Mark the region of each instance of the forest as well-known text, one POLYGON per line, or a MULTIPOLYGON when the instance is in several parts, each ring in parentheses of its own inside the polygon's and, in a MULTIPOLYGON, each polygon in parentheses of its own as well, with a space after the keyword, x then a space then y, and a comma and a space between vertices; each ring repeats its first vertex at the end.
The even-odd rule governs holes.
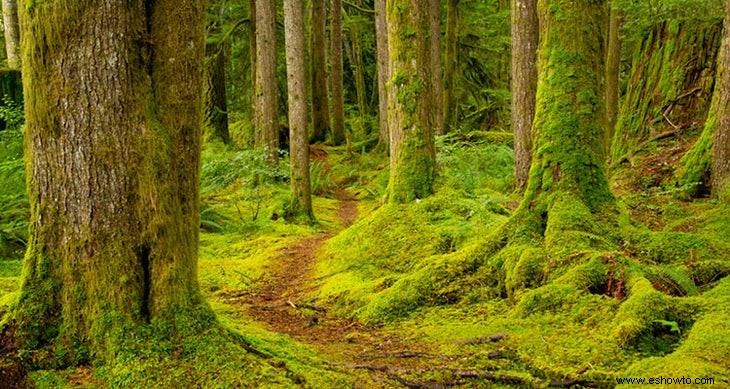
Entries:
POLYGON ((0 388, 533 388, 730 387, 730 0, 4 0, 0 71, 0 388))

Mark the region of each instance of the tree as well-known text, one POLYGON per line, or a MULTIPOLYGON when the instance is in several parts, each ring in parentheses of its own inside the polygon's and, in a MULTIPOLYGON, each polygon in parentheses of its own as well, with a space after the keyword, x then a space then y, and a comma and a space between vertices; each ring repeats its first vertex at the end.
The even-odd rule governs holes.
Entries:
POLYGON ((17 0, 2 0, 3 24, 7 58, 7 66, 11 69, 20 69, 20 32, 18 20, 18 9, 17 0))
POLYGON ((256 36, 256 49, 257 57, 255 63, 256 69, 255 73, 256 77, 254 90, 255 94, 255 113, 256 143, 257 147, 266 147, 269 151, 269 161, 274 164, 278 158, 278 135, 280 127, 278 115, 278 98, 276 34, 276 2, 268 0, 256 0, 255 8, 256 22, 255 32, 256 36))
MULTIPOLYGON (((348 23, 347 28, 349 32, 349 42, 348 59, 350 63, 354 80, 354 84, 358 110, 360 117, 367 117, 369 113, 367 101, 367 90, 365 78, 365 66, 363 56, 363 34, 367 29, 366 24, 368 20, 359 15, 347 16, 348 23)), ((363 133, 369 133, 370 128, 365 121, 360 121, 359 123, 363 133)))
POLYGON ((199 227, 199 198, 198 191, 203 97, 204 19, 206 2, 197 0, 158 0, 153 3, 100 1, 69 2, 49 0, 42 2, 26 2, 21 8, 21 25, 23 29, 23 72, 25 80, 28 189, 31 205, 31 226, 21 290, 12 314, 15 332, 27 363, 33 366, 60 366, 113 358, 133 328, 151 322, 174 327, 178 320, 210 318, 212 314, 199 293, 197 282, 197 251, 199 227))
MULTIPOLYGON (((228 113, 226 93, 226 52, 225 48, 229 41, 221 42, 217 40, 209 40, 206 44, 206 81, 205 118, 207 126, 212 130, 212 135, 226 143, 230 143, 230 136, 228 126, 228 113)), ((217 37, 220 38, 220 31, 217 31, 217 37)))
POLYGON ((605 165, 606 148, 605 143, 606 119, 603 101, 604 89, 605 53, 603 42, 605 37, 606 13, 605 1, 585 0, 574 1, 562 0, 539 0, 538 5, 540 47, 538 53, 538 82, 535 117, 532 130, 534 142, 532 166, 521 208, 547 221, 563 205, 572 203, 591 213, 598 213, 615 200, 609 188, 605 165))
POLYGON ((454 98, 455 80, 457 64, 457 45, 459 9, 459 0, 447 0, 446 42, 444 78, 443 97, 443 128, 444 132, 450 131, 452 124, 454 108, 454 98))
POLYGON ((388 109, 388 93, 386 85, 389 79, 389 73, 388 68, 389 64, 388 43, 388 36, 386 18, 386 0, 375 0, 375 26, 377 53, 376 52, 377 62, 378 106, 379 134, 379 147, 384 147, 387 151, 389 148, 388 109))
POLYGON ((302 0, 284 0, 287 78, 289 115, 290 147, 291 175, 291 198, 289 210, 293 215, 304 214, 311 222, 313 218, 309 169, 309 145, 307 137, 307 91, 305 59, 306 55, 302 0))
POLYGON ((342 5, 341 0, 331 0, 330 4, 331 12, 331 28, 330 32, 331 50, 331 64, 332 68, 331 72, 332 82, 332 140, 335 145, 341 145, 345 139, 344 126, 344 102, 343 79, 343 50, 342 19, 342 5))
POLYGON ((326 9, 324 0, 311 0, 312 10, 310 41, 311 71, 312 116, 313 131, 311 142, 323 142, 326 138, 326 134, 330 131, 329 108, 329 101, 327 87, 327 81, 326 70, 327 66, 326 57, 326 9))
POLYGON ((389 201, 395 203, 402 203, 425 197, 432 193, 435 174, 435 155, 433 125, 433 116, 430 112, 433 86, 429 33, 431 24, 430 7, 424 7, 421 1, 414 0, 387 0, 387 26, 388 30, 390 79, 388 102, 388 126, 390 133, 390 175, 388 191, 389 201))
POLYGON ((660 134, 688 129, 702 123, 707 117, 716 69, 716 58, 722 32, 720 20, 693 20, 686 17, 666 20, 660 20, 647 27, 648 32, 641 36, 640 46, 632 51, 632 67, 628 76, 627 86, 620 105, 610 152, 612 165, 632 158, 642 144, 660 134))
POLYGON ((619 104, 619 82, 621 55, 621 44, 620 31, 622 20, 622 11, 615 5, 615 1, 610 1, 608 38, 606 68, 606 108, 608 128, 607 133, 607 144, 610 148, 615 130, 619 104))
POLYGON ((714 92, 712 109, 715 115, 715 126, 713 142, 712 178, 712 195, 724 201, 730 201, 730 73, 727 68, 727 64, 730 64, 730 1, 728 1, 726 8, 723 37, 718 60, 718 73, 714 92))
POLYGON ((512 0, 512 18, 511 31, 512 37, 511 78, 512 100, 511 118, 514 135, 515 175, 515 185, 518 190, 524 190, 528 179, 532 157, 532 126, 535 112, 537 81, 537 49, 539 41, 539 34, 537 8, 537 0, 512 0))
POLYGON ((430 27, 429 32, 432 72, 433 98, 431 102, 432 106, 431 112, 433 116, 432 121, 435 133, 440 135, 445 133, 443 122, 443 68, 441 54, 442 54, 441 45, 441 11, 440 0, 429 0, 430 27))

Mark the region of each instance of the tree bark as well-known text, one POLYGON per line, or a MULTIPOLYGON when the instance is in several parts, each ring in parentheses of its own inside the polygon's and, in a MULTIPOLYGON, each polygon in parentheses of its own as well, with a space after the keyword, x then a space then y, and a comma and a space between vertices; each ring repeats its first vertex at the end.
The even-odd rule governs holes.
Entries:
POLYGON ((615 163, 624 156, 633 152, 637 145, 663 132, 676 130, 676 126, 701 126, 708 114, 716 70, 716 61, 722 33, 721 22, 707 21, 668 20, 656 23, 634 54, 625 94, 622 98, 610 152, 611 162, 615 163))
MULTIPOLYGON (((256 38, 256 0, 249 0, 249 20, 250 18, 249 27, 249 57, 251 73, 251 105, 252 111, 255 116, 258 111, 258 102, 256 90, 256 84, 257 80, 256 71, 257 66, 256 63, 257 53, 256 38)), ((252 139, 254 139, 254 143, 257 143, 257 138, 255 125, 254 126, 252 139)))
MULTIPOLYGON (((363 57, 362 35, 363 23, 360 19, 349 23, 349 39, 351 47, 350 54, 351 61, 350 61, 355 83, 355 88, 358 110, 361 118, 365 118, 368 114, 366 82, 365 81, 365 73, 363 57)), ((366 136, 370 129, 364 119, 358 122, 363 127, 359 129, 366 136)))
POLYGON ((433 94, 431 111, 433 116, 432 120, 435 134, 440 135, 445 134, 443 116, 443 76, 441 40, 441 11, 440 0, 429 0, 430 14, 430 33, 429 31, 431 59, 433 94))
POLYGON ((269 161, 273 165, 278 159, 278 135, 280 127, 278 113, 277 55, 276 34, 276 2, 268 0, 256 0, 256 51, 257 55, 256 62, 256 80, 255 91, 256 99, 255 122, 257 147, 267 148, 269 161))
POLYGON ((311 142, 324 142, 326 138, 326 134, 330 132, 329 105, 326 70, 327 69, 326 54, 326 13, 325 0, 311 0, 312 10, 310 41, 311 71, 312 115, 313 130, 311 142))
POLYGON ((606 105, 607 121, 608 125, 607 130, 607 148, 611 145, 616 125, 619 103, 619 83, 621 52, 621 46, 620 31, 622 20, 622 14, 621 10, 614 6, 612 0, 610 9, 606 67, 606 105))
POLYGON ((390 131, 390 175, 388 191, 389 201, 393 203, 403 203, 428 196, 433 192, 433 183, 435 175, 435 156, 433 126, 433 116, 429 111, 431 105, 433 81, 430 50, 429 32, 431 20, 429 7, 424 7, 421 1, 413 0, 387 0, 387 19, 389 50, 389 67, 391 74, 388 101, 388 127, 390 131))
POLYGON ((511 79, 512 99, 511 118, 514 135, 515 175, 515 186, 517 190, 524 191, 528 180, 532 157, 532 126, 535 113, 537 82, 537 52, 539 37, 539 33, 537 9, 537 0, 512 0, 512 36, 511 79))
POLYGON ((230 136, 228 126, 228 112, 226 90, 226 57, 224 47, 221 42, 211 42, 206 44, 206 79, 205 120, 207 125, 212 131, 211 135, 221 140, 226 144, 230 142, 230 136))
POLYGON ((15 329, 27 362, 32 366, 62 366, 113 357, 132 327, 149 321, 176 323, 176 319, 213 317, 199 294, 197 283, 197 250, 199 226, 199 175, 203 97, 204 19, 206 2, 195 0, 158 0, 153 3, 97 1, 72 2, 47 0, 41 3, 25 3, 21 8, 26 121, 28 189, 31 206, 31 227, 20 294, 13 314, 15 329))
POLYGON ((445 65, 445 72, 443 94, 443 126, 444 132, 449 132, 452 127, 453 115, 454 111, 453 106, 455 83, 456 68, 458 59, 457 54, 458 33, 459 7, 459 0, 447 0, 446 42, 445 65))
POLYGON ((18 20, 18 5, 17 0, 2 0, 2 5, 5 43, 7 56, 7 66, 11 69, 20 69, 21 63, 20 58, 20 30, 18 20))
POLYGON ((309 164, 309 145, 307 137, 307 107, 305 31, 303 17, 303 7, 302 0, 284 0, 286 53, 289 117, 291 176, 291 196, 289 210, 293 216, 302 215, 306 216, 311 223, 313 219, 309 164))
POLYGON ((331 29, 330 33, 331 53, 331 64, 332 68, 331 73, 332 81, 332 128, 333 144, 338 145, 342 144, 345 140, 344 123, 344 102, 343 79, 343 46, 342 23, 342 4, 341 0, 331 0, 330 4, 331 12, 331 29))
POLYGON ((376 29, 377 67, 378 102, 379 142, 379 146, 389 150, 389 146, 388 111, 388 93, 386 85, 389 80, 389 71, 388 36, 386 20, 386 0, 375 0, 375 23, 376 29))
POLYGON ((607 23, 605 1, 585 0, 538 0, 539 31, 541 44, 538 53, 538 85, 533 134, 535 143, 532 165, 525 195, 520 207, 544 216, 549 227, 550 215, 556 204, 574 202, 580 204, 592 213, 599 212, 608 204, 613 204, 614 198, 609 188, 605 167, 606 155, 605 138, 606 124, 605 107, 603 103, 605 60, 604 37, 607 23))
POLYGON ((730 202, 730 73, 727 68, 730 63, 730 1, 727 1, 723 37, 718 59, 718 73, 713 97, 713 109, 715 113, 716 128, 714 132, 712 173, 711 178, 713 196, 725 202, 730 202))

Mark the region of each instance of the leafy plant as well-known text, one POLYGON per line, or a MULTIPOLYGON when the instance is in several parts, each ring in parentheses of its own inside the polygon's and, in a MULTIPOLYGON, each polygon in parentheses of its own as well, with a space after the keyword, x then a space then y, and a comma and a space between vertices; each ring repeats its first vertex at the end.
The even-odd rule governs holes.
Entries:
POLYGON ((18 258, 22 255, 27 237, 29 213, 29 205, 25 185, 25 173, 23 157, 23 135, 22 128, 24 121, 23 111, 21 106, 5 96, 3 99, 4 105, 0 106, 0 118, 6 122, 6 129, 0 132, 0 182, 3 182, 0 186, 0 258, 18 258))

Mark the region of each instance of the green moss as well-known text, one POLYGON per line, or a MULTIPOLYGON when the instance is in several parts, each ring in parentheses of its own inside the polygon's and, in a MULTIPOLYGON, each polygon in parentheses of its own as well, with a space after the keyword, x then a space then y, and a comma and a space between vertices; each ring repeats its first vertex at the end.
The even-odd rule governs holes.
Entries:
POLYGON ((614 335, 617 341, 623 345, 635 343, 642 336, 656 329, 664 323, 675 323, 679 331, 684 331, 691 326, 694 320, 694 313, 698 302, 679 300, 668 296, 654 289, 650 282, 644 278, 638 278, 631 287, 629 298, 622 304, 616 316, 614 335))
POLYGON ((730 377, 728 373, 727 356, 730 352, 730 316, 727 312, 730 308, 727 297, 730 293, 730 280, 726 278, 717 287, 702 296, 702 304, 706 306, 705 311, 696 321, 689 332, 676 349, 670 354, 663 356, 643 359, 631 365, 626 372, 626 376, 635 376, 654 377, 658 376, 671 377, 714 378, 714 384, 707 387, 721 387, 730 382, 730 377))
POLYGON ((712 162, 712 153, 713 137, 716 127, 716 113, 715 109, 711 108, 703 131, 690 150, 684 156, 681 160, 676 174, 678 184, 682 190, 679 194, 685 197, 692 197, 697 195, 702 188, 709 186, 710 170, 712 162))
MULTIPOLYGON (((615 135, 611 149, 611 162, 616 163, 637 151, 637 146, 654 135, 675 129, 668 121, 678 125, 695 122, 703 123, 707 117, 709 102, 706 97, 711 95, 716 62, 716 54, 720 43, 721 19, 698 21, 677 18, 658 22, 651 28, 642 46, 634 51, 626 94, 619 111, 615 135), (699 89, 699 93, 684 94, 694 89, 699 89)), ((707 139, 703 136, 696 145, 691 157, 685 158, 683 171, 680 175, 681 184, 693 192, 701 180, 707 159, 705 148, 707 139)), ((712 113, 704 127, 713 125, 712 113)))

